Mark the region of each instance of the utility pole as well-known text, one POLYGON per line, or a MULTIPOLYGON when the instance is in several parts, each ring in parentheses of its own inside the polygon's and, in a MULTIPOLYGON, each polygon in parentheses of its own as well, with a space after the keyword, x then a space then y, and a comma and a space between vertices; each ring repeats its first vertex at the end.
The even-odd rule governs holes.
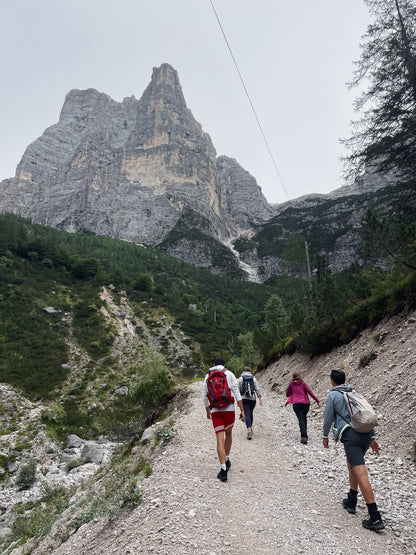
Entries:
POLYGON ((309 281, 311 281, 311 271, 309 257, 308 244, 306 240, 305 242, 305 249, 306 257, 307 269, 309 281))

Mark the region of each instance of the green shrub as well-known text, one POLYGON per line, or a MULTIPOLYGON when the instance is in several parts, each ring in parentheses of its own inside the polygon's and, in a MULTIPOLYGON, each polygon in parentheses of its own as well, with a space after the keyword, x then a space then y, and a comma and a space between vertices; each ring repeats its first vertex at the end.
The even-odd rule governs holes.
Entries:
POLYGON ((380 332, 378 332, 374 334, 372 338, 373 338, 373 341, 377 343, 382 341, 383 337, 383 334, 380 332))
POLYGON ((290 337, 285 340, 284 347, 284 351, 286 354, 293 355, 296 350, 298 346, 297 341, 297 337, 290 337))
POLYGON ((137 486, 136 481, 132 478, 130 485, 130 487, 125 494, 124 503, 128 506, 133 508, 139 506, 142 500, 143 494, 142 490, 137 486))
POLYGON ((258 244, 245 237, 239 237, 238 239, 233 242, 234 249, 240 253, 246 252, 250 252, 255 250, 258 244))
POLYGON ((389 302, 389 308, 391 312, 395 313, 401 310, 406 310, 415 306, 416 302, 416 272, 413 272, 400 281, 393 289, 389 302))
POLYGON ((156 444, 160 442, 165 443, 169 442, 174 436, 174 430, 170 428, 167 427, 165 428, 158 429, 155 435, 155 442, 156 444))
POLYGON ((172 386, 172 382, 167 373, 166 370, 162 370, 155 373, 152 377, 145 381, 140 382, 134 392, 134 397, 143 410, 147 412, 155 409, 161 405, 163 399, 167 394, 172 386))
POLYGON ((136 474, 143 473, 144 476, 147 477, 151 475, 153 470, 151 465, 149 461, 144 457, 140 457, 136 464, 134 468, 134 473, 136 474))
POLYGON ((134 284, 134 288, 139 291, 146 292, 151 292, 153 288, 153 279, 151 275, 143 273, 141 273, 137 278, 134 284))
POLYGON ((120 399, 116 399, 112 405, 101 411, 96 413, 95 419, 95 423, 99 431, 107 436, 114 441, 128 441, 135 437, 139 433, 143 430, 144 426, 145 417, 135 399, 130 396, 124 396, 120 399))
POLYGON ((377 353, 374 351, 370 351, 365 353, 360 357, 358 367, 361 368, 366 366, 373 360, 377 358, 377 353))
POLYGON ((50 423, 57 424, 61 423, 65 421, 66 415, 65 411, 61 405, 55 402, 42 410, 41 415, 41 419, 44 424, 48 424, 50 423))
POLYGON ((33 459, 30 462, 22 466, 17 476, 16 481, 16 486, 21 490, 26 490, 31 488, 34 484, 36 480, 36 463, 33 459))
POLYGON ((301 351, 313 357, 328 352, 333 348, 339 346, 342 342, 340 336, 339 330, 335 324, 327 322, 320 326, 314 327, 304 333, 301 334, 299 338, 299 343, 301 351))
POLYGON ((86 464, 87 461, 82 458, 75 458, 77 459, 72 459, 66 463, 66 464, 68 471, 86 464))
POLYGON ((7 479, 8 475, 7 470, 7 466, 9 462, 9 458, 7 456, 3 455, 0 454, 0 482, 7 479))
POLYGON ((141 380, 135 388, 132 395, 134 400, 144 413, 147 414, 152 411, 161 406, 172 386, 172 380, 168 375, 163 357, 159 353, 149 350, 145 355, 144 361, 137 367, 136 372, 140 377, 141 380))
POLYGON ((90 511, 77 516, 69 523, 68 529, 77 531, 82 525, 87 523, 94 519, 94 512, 90 511))
POLYGON ((106 318, 100 313, 99 308, 91 301, 98 292, 96 288, 91 288, 83 292, 84 299, 75 304, 74 309, 73 327, 75 336, 80 345, 94 358, 100 358, 108 355, 114 340, 113 330, 107 323, 106 318))

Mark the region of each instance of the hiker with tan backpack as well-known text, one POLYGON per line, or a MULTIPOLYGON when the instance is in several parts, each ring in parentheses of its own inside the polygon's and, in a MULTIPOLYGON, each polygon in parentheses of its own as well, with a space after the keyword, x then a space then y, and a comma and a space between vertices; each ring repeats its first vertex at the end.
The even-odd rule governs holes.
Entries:
POLYGON ((364 458, 365 454, 370 446, 378 456, 380 448, 375 438, 373 426, 378 422, 374 411, 367 401, 360 395, 356 393, 350 385, 345 384, 345 371, 338 369, 333 369, 330 375, 331 382, 333 387, 328 394, 325 405, 323 429, 323 446, 328 449, 329 445, 328 435, 331 427, 334 435, 335 443, 339 440, 343 443, 346 456, 349 476, 350 491, 347 496, 342 502, 343 507, 351 514, 356 514, 358 488, 360 488, 368 509, 368 518, 362 521, 362 526, 367 529, 378 531, 385 528, 382 518, 377 506, 372 488, 370 484, 364 458))

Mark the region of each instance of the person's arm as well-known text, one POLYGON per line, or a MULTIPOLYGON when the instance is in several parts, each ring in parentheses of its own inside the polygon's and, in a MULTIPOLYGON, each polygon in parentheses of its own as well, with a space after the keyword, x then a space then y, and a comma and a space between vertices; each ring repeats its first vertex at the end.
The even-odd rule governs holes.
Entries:
POLYGON ((308 394, 313 398, 320 408, 320 402, 319 400, 306 383, 304 383, 304 386, 307 393, 308 394))
POLYGON ((378 455, 379 455, 380 450, 380 446, 375 438, 375 433, 373 428, 370 432, 371 442, 370 444, 372 451, 378 455))
POLYGON ((259 400, 259 402, 260 406, 263 406, 262 397, 261 391, 258 385, 258 383, 255 377, 253 377, 254 383, 254 385, 255 391, 259 400))
POLYGON ((239 417, 242 422, 245 422, 245 417, 243 403, 241 399, 237 401, 237 404, 240 410, 240 417, 239 417))
POLYGON ((233 394, 238 406, 240 409, 240 418, 244 423, 245 421, 244 409, 242 399, 237 380, 235 376, 231 371, 227 370, 226 376, 228 384, 233 394))
POLYGON ((207 418, 210 419, 211 419, 211 412, 209 407, 208 390, 206 380, 207 380, 207 376, 206 376, 204 381, 203 388, 203 399, 204 405, 206 409, 207 418))
POLYGON ((292 393, 292 383, 291 381, 286 391, 286 395, 288 398, 288 399, 285 404, 286 407, 290 402, 290 397, 292 393))
POLYGON ((378 455, 379 455, 380 451, 380 447, 376 439, 372 439, 370 444, 371 446, 372 451, 378 455))
POLYGON ((335 417, 333 400, 330 394, 329 394, 326 401, 324 414, 323 431, 323 446, 327 449, 329 446, 329 441, 328 436, 330 429, 335 417))

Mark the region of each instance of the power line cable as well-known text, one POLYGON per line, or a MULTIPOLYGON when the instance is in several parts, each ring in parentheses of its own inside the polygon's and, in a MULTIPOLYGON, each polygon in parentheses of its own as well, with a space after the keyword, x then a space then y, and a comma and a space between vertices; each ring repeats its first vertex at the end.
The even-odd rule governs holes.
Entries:
POLYGON ((283 190, 288 200, 290 200, 281 176, 276 162, 270 147, 255 109, 240 71, 237 63, 222 25, 212 0, 209 1, 211 5, 219 26, 229 51, 238 74, 244 90, 247 97, 253 113, 270 156, 277 175, 281 184, 283 190))

